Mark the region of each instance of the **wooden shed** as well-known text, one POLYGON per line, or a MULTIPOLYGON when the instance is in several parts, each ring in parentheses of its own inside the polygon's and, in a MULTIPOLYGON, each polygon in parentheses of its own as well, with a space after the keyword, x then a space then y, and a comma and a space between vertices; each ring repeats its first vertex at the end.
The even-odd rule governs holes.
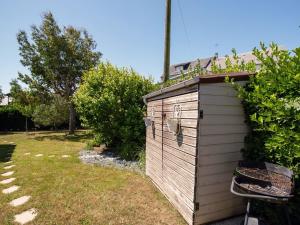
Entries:
POLYGON ((203 224, 231 217, 245 212, 245 205, 242 198, 230 194, 230 185, 234 169, 241 158, 241 150, 244 145, 244 138, 247 133, 243 108, 240 100, 236 95, 236 91, 228 84, 224 80, 226 76, 233 78, 238 82, 243 83, 248 79, 250 74, 246 73, 237 73, 226 75, 211 75, 203 77, 197 77, 146 95, 144 99, 147 105, 147 116, 145 120, 147 126, 146 149, 146 173, 154 183, 182 215, 188 224, 203 224))

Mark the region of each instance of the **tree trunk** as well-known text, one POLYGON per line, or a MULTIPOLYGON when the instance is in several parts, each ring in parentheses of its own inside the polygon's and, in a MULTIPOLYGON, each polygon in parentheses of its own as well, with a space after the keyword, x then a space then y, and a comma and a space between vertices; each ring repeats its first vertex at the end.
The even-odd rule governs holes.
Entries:
POLYGON ((76 117, 76 113, 74 103, 71 102, 69 106, 69 134, 74 134, 75 130, 76 117))
POLYGON ((26 115, 25 124, 25 128, 27 134, 28 131, 28 119, 26 115))

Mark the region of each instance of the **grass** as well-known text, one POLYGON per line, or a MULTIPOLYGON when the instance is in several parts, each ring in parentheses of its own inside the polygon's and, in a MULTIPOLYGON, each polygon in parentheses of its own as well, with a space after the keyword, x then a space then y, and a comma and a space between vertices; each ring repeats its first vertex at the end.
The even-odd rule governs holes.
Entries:
MULTIPOLYGON (((11 154, 11 159, 15 165, 13 177, 17 178, 12 184, 0 185, 1 190, 14 184, 21 186, 20 190, 8 195, 0 194, 0 225, 13 224, 14 215, 31 208, 35 208, 39 211, 37 218, 30 224, 65 225, 98 225, 116 225, 125 224, 129 225, 186 224, 177 212, 154 186, 148 178, 136 173, 122 170, 82 164, 78 158, 78 152, 84 147, 88 137, 85 132, 78 133, 74 136, 68 136, 61 132, 35 132, 28 134, 20 133, 0 134, 0 173, 6 172, 3 168, 7 159, 11 154), (16 208, 10 207, 7 202, 24 195, 32 195, 31 199, 25 204, 16 208), (33 155, 43 153, 44 157, 35 157, 33 155), (71 158, 61 158, 65 154, 70 154, 71 158), (24 156, 25 152, 31 152, 30 156, 24 156), (57 155, 53 158, 49 158, 48 155, 57 155), (14 142, 15 146, 7 143, 14 142)), ((0 180, 5 179, 0 176, 0 180)))

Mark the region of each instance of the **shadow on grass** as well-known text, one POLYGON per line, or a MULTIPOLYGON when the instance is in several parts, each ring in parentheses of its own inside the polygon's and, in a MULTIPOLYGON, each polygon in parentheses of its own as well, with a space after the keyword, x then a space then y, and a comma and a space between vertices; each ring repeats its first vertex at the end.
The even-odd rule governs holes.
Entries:
POLYGON ((14 152, 16 145, 8 144, 0 144, 0 162, 7 162, 11 160, 13 152, 14 152))
POLYGON ((42 141, 47 140, 64 141, 81 142, 85 140, 90 139, 92 138, 92 134, 91 134, 87 132, 79 132, 73 135, 65 134, 61 132, 59 133, 51 132, 47 133, 49 132, 45 133, 43 133, 41 134, 43 135, 32 138, 35 140, 42 141))
POLYGON ((0 135, 2 136, 15 134, 18 132, 12 131, 0 131, 0 135))

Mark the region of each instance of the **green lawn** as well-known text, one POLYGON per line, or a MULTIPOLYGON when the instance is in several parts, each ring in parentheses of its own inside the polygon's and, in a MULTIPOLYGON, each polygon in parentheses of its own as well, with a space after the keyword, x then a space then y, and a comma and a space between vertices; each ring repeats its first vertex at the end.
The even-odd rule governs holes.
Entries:
MULTIPOLYGON (((55 224, 59 225, 94 224, 110 225, 115 224, 145 225, 168 224, 173 225, 185 223, 181 217, 157 190, 148 178, 136 173, 115 169, 82 164, 78 158, 78 152, 84 147, 84 143, 88 136, 83 131, 72 137, 67 137, 63 132, 57 133, 49 132, 27 134, 21 133, 0 134, 0 174, 7 172, 3 168, 7 156, 12 153, 11 159, 16 166, 12 170, 16 171, 11 177, 17 178, 13 183, 4 185, 0 184, 1 190, 12 185, 22 186, 19 190, 11 194, 5 195, 0 191, 0 225, 13 224, 14 215, 31 208, 37 208, 38 216, 31 224, 55 224), (10 201, 24 195, 31 195, 32 197, 28 202, 21 206, 14 208, 8 205, 10 201), (69 154, 71 158, 61 158, 65 154, 69 154), (44 157, 37 157, 33 155, 42 153, 44 157), (30 151, 31 155, 25 156, 26 152, 30 151), (15 146, 8 143, 15 142, 15 146), (47 157, 54 154, 54 158, 47 157)), ((7 179, 0 176, 0 180, 7 179)))

